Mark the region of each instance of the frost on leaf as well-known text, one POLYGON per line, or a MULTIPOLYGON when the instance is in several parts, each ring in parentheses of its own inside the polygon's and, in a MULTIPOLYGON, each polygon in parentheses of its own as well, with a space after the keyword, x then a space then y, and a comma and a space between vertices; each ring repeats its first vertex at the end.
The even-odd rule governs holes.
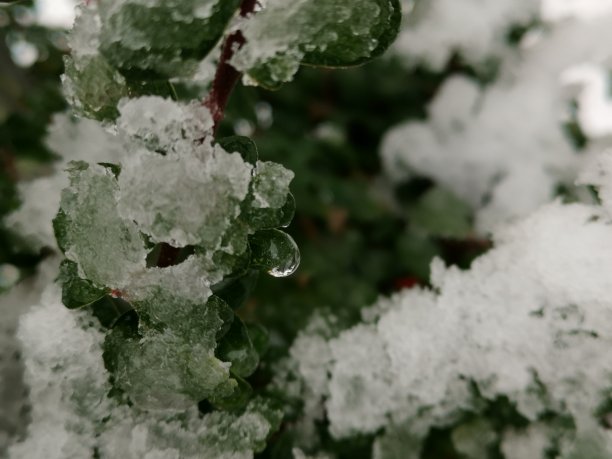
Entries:
POLYGON ((77 263, 84 276, 97 284, 114 288, 123 288, 132 274, 144 268, 146 254, 143 240, 135 224, 122 218, 117 211, 116 202, 120 189, 112 172, 102 166, 96 165, 89 166, 82 163, 73 163, 70 175, 70 186, 63 191, 61 208, 55 223, 58 242, 68 258, 77 263))
POLYGON ((145 96, 135 99, 123 99, 118 106, 120 116, 117 121, 117 125, 120 131, 133 138, 142 141, 147 148, 153 151, 169 152, 175 144, 181 140, 193 141, 203 138, 211 132, 214 124, 209 111, 201 103, 195 102, 188 105, 181 105, 171 100, 153 96, 145 96))
POLYGON ((234 56, 232 64, 242 71, 246 71, 257 81, 265 86, 277 86, 281 83, 291 80, 301 63, 328 66, 345 66, 359 64, 382 53, 392 41, 399 27, 400 11, 399 3, 395 0, 326 0, 322 1, 304 0, 289 2, 282 0, 268 0, 262 10, 243 22, 241 29, 247 42, 234 56))
POLYGON ((299 261, 299 253, 292 239, 284 232, 272 229, 287 223, 291 219, 293 202, 288 189, 293 174, 276 164, 257 162, 257 151, 253 142, 238 138, 213 144, 206 138, 212 126, 210 113, 200 105, 179 103, 157 97, 121 101, 116 137, 124 150, 113 163, 90 164, 83 162, 70 162, 70 186, 63 191, 60 209, 53 223, 58 244, 69 260, 63 263, 60 279, 64 304, 70 308, 90 307, 103 325, 112 328, 105 343, 106 363, 112 371, 115 383, 133 403, 143 408, 171 411, 184 408, 206 398, 217 406, 244 408, 251 387, 240 378, 249 376, 259 364, 259 355, 245 326, 221 298, 225 287, 256 270, 270 271, 274 275, 287 275, 294 271, 299 261), (275 237, 264 238, 272 230, 275 237))
POLYGON ((253 180, 253 184, 254 206, 262 208, 280 208, 285 204, 287 197, 286 191, 295 174, 279 164, 271 162, 267 162, 257 161, 256 174, 253 180))
POLYGON ((160 91, 159 81, 163 82, 164 92, 169 93, 168 77, 179 77, 196 84, 203 78, 201 68, 206 57, 218 42, 225 28, 239 5, 239 0, 170 1, 152 0, 107 0, 98 2, 89 2, 78 7, 74 27, 69 37, 71 55, 66 58, 65 73, 62 78, 65 95, 76 112, 90 118, 101 120, 115 119, 118 115, 117 104, 123 97, 160 91), (154 81, 151 85, 143 84, 143 80, 154 81))
POLYGON ((74 110, 81 114, 94 119, 113 119, 117 113, 116 105, 121 98, 127 96, 127 85, 125 80, 98 51, 101 25, 97 9, 97 2, 91 2, 79 6, 72 32, 69 37, 69 45, 71 49, 71 55, 65 58, 65 74, 61 77, 66 97, 74 110))
POLYGON ((124 153, 124 146, 120 139, 105 131, 99 123, 86 119, 74 119, 64 114, 54 115, 45 144, 59 157, 54 168, 55 172, 51 175, 19 183, 18 188, 23 204, 6 219, 6 223, 14 230, 26 238, 33 248, 55 247, 56 243, 51 222, 58 210, 61 196, 61 190, 69 184, 67 174, 63 171, 69 162, 74 160, 91 161, 99 161, 113 163, 118 162, 124 153))
POLYGON ((105 358, 107 365, 115 375, 115 385, 126 391, 136 405, 152 409, 182 410, 205 398, 217 397, 221 398, 231 395, 236 384, 229 376, 230 365, 214 357, 217 340, 227 332, 226 322, 231 320, 233 313, 224 302, 213 299, 204 304, 193 303, 188 299, 172 295, 158 288, 149 298, 132 303, 140 318, 137 331, 127 320, 113 329, 105 342, 105 358))
POLYGON ((175 76, 179 73, 195 71, 199 62, 211 51, 221 36, 226 26, 240 4, 240 0, 108 0, 99 3, 99 12, 101 24, 100 41, 100 50, 105 57, 125 73, 136 73, 141 77, 148 73, 152 76, 175 76))
POLYGON ((251 178, 251 166, 245 163, 238 153, 229 154, 219 148, 204 144, 195 148, 191 155, 170 154, 165 156, 143 151, 136 152, 125 161, 119 179, 121 194, 119 201, 119 211, 124 218, 133 220, 156 242, 167 242, 174 246, 198 245, 214 250, 220 245, 222 237, 240 212, 240 203, 246 196, 251 178))
MULTIPOLYGON (((18 333, 22 342, 26 369, 25 377, 30 389, 31 420, 24 440, 11 446, 9 452, 11 458, 21 459, 40 457, 55 459, 94 457, 105 459, 123 458, 130 459, 153 458, 210 459, 247 459, 263 448, 266 439, 278 426, 280 415, 265 399, 255 398, 245 408, 232 412, 216 412, 201 416, 196 407, 170 414, 156 411, 142 411, 137 407, 120 403, 116 397, 109 396, 112 387, 109 381, 110 374, 103 367, 102 348, 104 334, 90 324, 94 323, 88 311, 70 312, 62 306, 57 288, 49 286, 40 303, 22 318, 18 333)), ((162 353, 158 357, 165 358, 168 354, 162 353)))

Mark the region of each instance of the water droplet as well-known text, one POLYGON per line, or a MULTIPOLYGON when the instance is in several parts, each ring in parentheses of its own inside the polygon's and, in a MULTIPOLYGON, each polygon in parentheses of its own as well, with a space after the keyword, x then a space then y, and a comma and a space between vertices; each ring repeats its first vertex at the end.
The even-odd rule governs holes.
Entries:
POLYGON ((285 277, 294 273, 298 268, 300 261, 300 254, 298 246, 292 238, 286 233, 279 230, 274 229, 258 231, 250 239, 250 244, 252 252, 252 258, 253 264, 260 267, 269 274, 275 277, 285 277))
POLYGON ((300 262, 300 254, 298 246, 292 238, 288 235, 288 239, 292 245, 290 255, 285 258, 281 263, 267 271, 267 273, 275 277, 286 277, 292 274, 296 271, 299 266, 300 262))
POLYGON ((283 228, 287 228, 290 224, 293 219, 295 212, 296 206, 295 199, 291 193, 290 193, 287 198, 285 205, 280 209, 281 217, 279 222, 279 226, 283 228))

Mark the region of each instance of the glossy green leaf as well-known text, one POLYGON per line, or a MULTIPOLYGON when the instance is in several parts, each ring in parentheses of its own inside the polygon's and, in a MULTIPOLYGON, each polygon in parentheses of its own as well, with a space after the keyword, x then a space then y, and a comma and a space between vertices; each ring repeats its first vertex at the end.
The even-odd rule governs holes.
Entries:
POLYGON ((236 316, 233 321, 229 330, 219 344, 216 354, 221 360, 232 363, 230 369, 232 373, 241 377, 247 377, 254 372, 259 362, 259 357, 253 345, 247 328, 240 318, 236 316))
POLYGON ((108 293, 107 289, 97 286, 91 281, 79 277, 77 264, 68 260, 64 260, 60 266, 59 282, 62 284, 62 301, 65 306, 70 309, 75 309, 90 305, 101 299, 108 293))
POLYGON ((393 41, 399 30, 401 11, 399 0, 300 0, 289 2, 282 0, 271 0, 266 3, 266 7, 244 25, 243 30, 247 43, 234 57, 233 62, 237 68, 249 72, 250 76, 263 86, 273 88, 284 82, 290 81, 301 64, 331 67, 343 67, 361 64, 383 53, 393 41))
POLYGON ((64 90, 68 100, 77 112, 89 118, 101 120, 115 119, 118 115, 117 104, 120 99, 128 95, 128 90, 125 79, 111 66, 105 58, 99 55, 95 55, 82 58, 77 60, 66 56, 65 63, 64 90))
POLYGON ((233 153, 236 152, 240 154, 245 162, 255 165, 258 160, 258 152, 257 147, 254 141, 247 137, 241 136, 231 136, 229 137, 225 137, 217 140, 217 142, 223 149, 229 153, 233 153))
POLYGON ((231 396, 238 383, 231 376, 227 365, 214 354, 218 339, 232 333, 228 324, 232 319, 233 313, 224 302, 214 296, 207 304, 199 305, 159 290, 150 299, 133 304, 139 316, 138 326, 122 320, 108 335, 105 342, 105 361, 109 370, 113 372, 116 386, 128 394, 131 400, 143 408, 179 410, 206 398, 220 399, 231 396))
POLYGON ((125 74, 142 79, 155 79, 193 72, 197 65, 216 45, 239 5, 241 0, 209 0, 204 2, 197 0, 166 1, 162 0, 146 2, 119 0, 109 0, 98 4, 102 26, 100 40, 100 48, 105 57, 125 74))

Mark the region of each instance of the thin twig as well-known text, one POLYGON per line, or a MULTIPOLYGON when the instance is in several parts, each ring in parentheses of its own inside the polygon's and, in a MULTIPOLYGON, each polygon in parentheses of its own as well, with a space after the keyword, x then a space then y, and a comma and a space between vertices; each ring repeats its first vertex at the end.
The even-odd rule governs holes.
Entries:
MULTIPOLYGON (((215 130, 218 126, 219 122, 223 119, 226 107, 230 96, 235 86, 240 79, 242 74, 229 63, 235 52, 241 48, 245 43, 245 39, 241 31, 237 30, 227 37, 223 45, 220 59, 210 93, 203 104, 210 110, 213 118, 215 130)), ((257 0, 243 0, 240 7, 240 16, 245 17, 254 12, 255 8, 257 4, 257 0)))

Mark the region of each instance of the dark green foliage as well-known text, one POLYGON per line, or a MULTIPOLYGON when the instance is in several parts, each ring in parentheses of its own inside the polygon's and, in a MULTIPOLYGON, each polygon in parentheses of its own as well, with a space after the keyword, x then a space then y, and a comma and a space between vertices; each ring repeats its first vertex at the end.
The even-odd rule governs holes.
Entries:
POLYGON ((244 378, 250 376, 255 370, 259 362, 259 356, 250 338, 248 329, 239 317, 234 318, 228 331, 219 343, 215 354, 222 360, 227 362, 231 362, 232 366, 231 368, 232 374, 244 378))
POLYGON ((30 273, 45 253, 36 253, 23 238, 6 228, 3 220, 6 215, 17 208, 20 204, 16 189, 17 181, 32 178, 46 172, 54 156, 46 147, 43 142, 52 113, 62 110, 65 106, 59 87, 59 75, 62 70, 62 55, 66 52, 65 43, 58 31, 50 30, 32 23, 25 23, 19 19, 32 7, 32 1, 21 1, 16 4, 6 5, 0 8, 0 15, 4 25, 0 29, 0 264, 9 263, 18 267, 25 273, 30 273), (18 67, 12 59, 9 47, 16 39, 25 40, 36 48, 40 58, 28 68, 18 67))
POLYGON ((65 259, 60 266, 60 273, 58 281, 62 284, 62 301, 65 306, 70 309, 75 309, 90 305, 103 298, 108 292, 106 289, 95 286, 91 281, 80 278, 78 274, 78 264, 65 259))
MULTIPOLYGON (((109 329, 105 345, 105 365, 112 372, 114 390, 125 393, 132 403, 177 410, 200 402, 205 411, 226 410, 241 412, 260 395, 284 401, 285 422, 260 458, 291 458, 295 440, 290 421, 300 413, 300 405, 268 390, 272 368, 286 353, 293 338, 315 312, 330 312, 338 318, 338 330, 358 322, 362 308, 374 302, 379 295, 429 281, 429 263, 436 256, 465 268, 476 255, 489 248, 487 242, 471 240, 471 215, 466 205, 434 184, 417 179, 390 190, 391 199, 377 188, 381 169, 377 152, 383 133, 400 120, 425 118, 425 107, 448 74, 474 72, 454 60, 441 74, 418 69, 408 73, 391 57, 341 72, 304 67, 294 82, 275 93, 240 86, 234 94, 216 140, 227 152, 238 152, 246 162, 256 166, 259 160, 280 162, 297 175, 283 206, 276 208, 254 207, 253 183, 230 236, 250 234, 249 248, 239 254, 216 253, 212 264, 234 268, 221 282, 211 287, 213 294, 204 305, 181 297, 180 292, 159 291, 144 300, 136 301, 79 277, 76 264, 64 261, 61 278, 66 306, 73 308, 89 305, 104 327, 109 329), (295 275, 280 280, 259 274, 295 264, 298 253, 293 239, 302 250, 302 265, 295 275), (235 123, 246 120, 254 127, 253 140, 234 135, 235 123), (274 123, 259 120, 256 108, 271 107, 274 123), (228 371, 223 362, 232 363, 228 371)), ((167 79, 171 73, 189 70, 191 60, 204 56, 218 39, 237 1, 224 2, 211 28, 180 29, 171 25, 167 35, 155 34, 153 50, 129 50, 120 43, 108 41, 102 47, 104 58, 74 79, 103 78, 102 87, 81 86, 79 98, 90 102, 84 113, 102 120, 116 117, 116 101, 122 96, 148 94, 195 99, 205 95, 189 93, 178 83, 176 92, 167 79), (177 57, 188 63, 180 69, 171 61, 177 57), (126 81, 117 80, 115 71, 126 81)), ((385 51, 398 31, 400 13, 398 0, 376 0, 388 22, 381 22, 375 33, 378 45, 365 57, 346 47, 350 36, 342 29, 340 41, 323 52, 307 53, 302 63, 319 66, 346 66, 360 63, 385 51)), ((178 266, 192 255, 205 253, 200 247, 179 248, 146 242, 148 268, 178 266)), ((342 442, 329 438, 324 420, 320 428, 323 448, 341 458, 370 458, 373 436, 342 442)), ((17 153, 29 159, 27 132, 32 126, 32 157, 49 162, 52 156, 41 147, 44 122, 33 118, 23 122, 20 136, 2 137, 25 147, 17 153)), ((431 432, 423 458, 459 457, 449 444, 449 430, 431 432)), ((53 224, 60 250, 69 248, 67 216, 60 210, 53 224)), ((17 206, 12 179, 1 183, 0 214, 17 206)), ((513 426, 512 410, 499 402, 485 416, 513 426)), ((137 29, 143 24, 137 10, 129 11, 130 27, 137 29)), ((104 24, 106 35, 121 25, 114 19, 104 24)), ((268 408, 270 419, 280 427, 279 411, 268 408)), ((170 20, 161 9, 155 13, 161 23, 170 20)), ((121 171, 117 166, 102 163, 117 177, 121 171)))

